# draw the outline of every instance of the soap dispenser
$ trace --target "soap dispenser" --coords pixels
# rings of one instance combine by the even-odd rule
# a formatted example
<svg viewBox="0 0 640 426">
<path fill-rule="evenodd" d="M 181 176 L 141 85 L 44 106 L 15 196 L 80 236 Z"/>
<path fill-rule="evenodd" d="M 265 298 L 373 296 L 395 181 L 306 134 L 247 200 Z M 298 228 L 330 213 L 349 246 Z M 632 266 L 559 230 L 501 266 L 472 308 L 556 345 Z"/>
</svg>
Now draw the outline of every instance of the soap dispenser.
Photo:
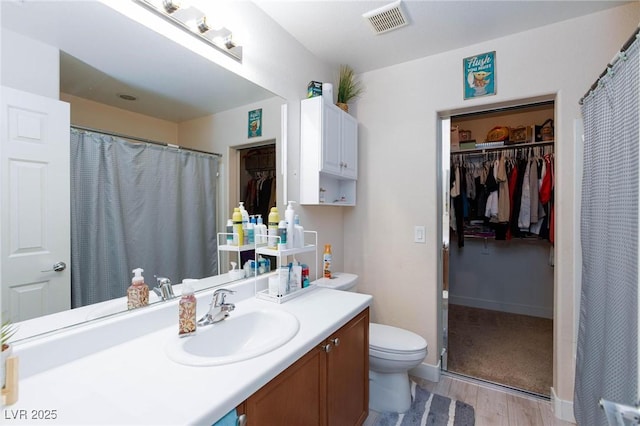
<svg viewBox="0 0 640 426">
<path fill-rule="evenodd" d="M 134 275 L 132 283 L 127 290 L 127 307 L 129 310 L 149 305 L 149 287 L 145 283 L 142 274 L 144 270 L 140 268 L 137 268 L 132 271 Z"/>
<path fill-rule="evenodd" d="M 182 296 L 179 302 L 179 334 L 181 337 L 196 333 L 196 306 L 197 302 L 195 297 L 193 288 L 191 284 L 185 280 L 182 284 Z"/>
</svg>

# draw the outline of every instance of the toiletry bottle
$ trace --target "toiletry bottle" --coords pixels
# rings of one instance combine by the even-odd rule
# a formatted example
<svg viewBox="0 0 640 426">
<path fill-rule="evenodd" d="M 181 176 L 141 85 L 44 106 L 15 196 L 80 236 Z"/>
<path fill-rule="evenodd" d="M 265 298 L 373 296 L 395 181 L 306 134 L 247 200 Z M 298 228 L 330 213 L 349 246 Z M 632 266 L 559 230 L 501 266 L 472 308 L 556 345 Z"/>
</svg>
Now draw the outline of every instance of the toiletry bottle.
<svg viewBox="0 0 640 426">
<path fill-rule="evenodd" d="M 278 224 L 278 236 L 280 237 L 278 247 L 279 250 L 283 250 L 289 248 L 288 241 L 288 236 L 286 222 L 285 220 L 281 220 Z"/>
<path fill-rule="evenodd" d="M 279 216 L 277 207 L 272 207 L 269 214 L 268 221 L 268 234 L 269 238 L 268 242 L 269 248 L 277 249 L 278 239 L 278 234 Z"/>
<path fill-rule="evenodd" d="M 331 245 L 329 244 L 325 244 L 325 247 L 323 255 L 323 274 L 324 278 L 331 278 L 331 266 L 332 258 Z"/>
<path fill-rule="evenodd" d="M 298 215 L 294 215 L 294 237 L 293 241 L 295 242 L 295 247 L 293 248 L 303 248 L 304 246 L 304 229 L 300 224 Z"/>
<path fill-rule="evenodd" d="M 242 218 L 242 223 L 243 235 L 244 239 L 242 244 L 245 245 L 249 244 L 248 239 L 248 229 L 249 217 L 248 213 L 244 207 L 244 202 L 239 202 L 239 207 Z"/>
<path fill-rule="evenodd" d="M 232 217 L 233 223 L 234 241 L 234 245 L 240 245 L 240 246 L 244 244 L 244 232 L 242 226 L 242 214 L 237 206 L 234 210 Z"/>
<path fill-rule="evenodd" d="M 248 244 L 252 245 L 256 242 L 255 239 L 255 230 L 256 220 L 254 215 L 251 215 L 250 218 L 249 222 L 247 226 L 248 242 Z"/>
<path fill-rule="evenodd" d="M 260 244 L 264 244 L 267 243 L 267 228 L 265 224 L 264 226 L 263 220 L 261 215 L 257 215 L 257 223 L 255 226 L 254 232 L 254 236 L 256 243 Z"/>
<path fill-rule="evenodd" d="M 310 273 L 309 266 L 305 264 L 302 264 L 302 288 L 306 288 L 310 285 L 309 276 Z"/>
<path fill-rule="evenodd" d="M 228 219 L 226 229 L 227 236 L 226 237 L 226 241 L 228 245 L 232 245 L 234 244 L 233 227 L 233 223 L 232 219 Z"/>
<path fill-rule="evenodd" d="M 288 205 L 285 211 L 285 219 L 287 231 L 287 249 L 297 248 L 297 244 L 294 233 L 294 222 L 295 212 L 293 206 L 294 201 L 288 201 Z"/>
<path fill-rule="evenodd" d="M 185 336 L 194 333 L 196 330 L 196 300 L 193 288 L 189 283 L 183 281 L 182 288 L 182 296 L 179 302 L 179 336 Z"/>
<path fill-rule="evenodd" d="M 143 269 L 137 268 L 132 271 L 134 275 L 131 286 L 127 290 L 127 305 L 128 309 L 133 309 L 148 305 L 149 301 L 149 287 L 145 283 L 142 275 Z"/>
</svg>

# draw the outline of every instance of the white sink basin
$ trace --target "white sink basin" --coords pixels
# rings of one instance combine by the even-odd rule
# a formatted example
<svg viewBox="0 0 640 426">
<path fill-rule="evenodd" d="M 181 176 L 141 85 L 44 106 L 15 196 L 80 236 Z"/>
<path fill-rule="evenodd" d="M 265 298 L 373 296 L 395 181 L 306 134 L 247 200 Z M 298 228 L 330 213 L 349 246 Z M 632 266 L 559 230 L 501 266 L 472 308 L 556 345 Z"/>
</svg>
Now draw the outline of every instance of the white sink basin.
<svg viewBox="0 0 640 426">
<path fill-rule="evenodd" d="M 263 309 L 244 312 L 234 311 L 224 320 L 214 324 L 199 327 L 195 335 L 184 337 L 173 336 L 166 344 L 165 350 L 170 359 L 181 364 L 193 366 L 211 366 L 227 364 L 246 360 L 269 352 L 283 345 L 296 335 L 299 327 L 298 319 L 288 312 L 274 309 Z"/>
</svg>

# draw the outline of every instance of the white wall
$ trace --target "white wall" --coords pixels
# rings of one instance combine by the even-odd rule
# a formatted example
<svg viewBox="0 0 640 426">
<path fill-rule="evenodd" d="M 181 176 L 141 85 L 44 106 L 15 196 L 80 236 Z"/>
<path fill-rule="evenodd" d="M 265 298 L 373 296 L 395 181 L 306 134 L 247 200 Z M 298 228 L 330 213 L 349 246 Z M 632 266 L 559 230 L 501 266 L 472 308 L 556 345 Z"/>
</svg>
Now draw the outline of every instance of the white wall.
<svg viewBox="0 0 640 426">
<path fill-rule="evenodd" d="M 466 238 L 464 247 L 460 248 L 455 243 L 450 245 L 449 270 L 449 303 L 479 308 L 547 318 L 553 318 L 554 269 L 549 263 L 551 245 L 547 241 L 514 239 L 502 241 L 489 238 L 486 242 L 480 238 Z"/>
<path fill-rule="evenodd" d="M 178 123 L 168 121 L 118 108 L 82 98 L 64 93 L 60 93 L 60 100 L 70 103 L 71 113 L 71 124 L 78 126 L 118 133 L 124 135 L 137 137 L 154 141 L 182 145 L 178 139 Z"/>
<path fill-rule="evenodd" d="M 580 182 L 575 179 L 576 161 L 573 121 L 580 117 L 578 101 L 637 26 L 640 19 L 640 4 L 634 3 L 622 7 L 398 65 L 360 75 L 367 92 L 357 103 L 355 112 L 360 124 L 358 205 L 345 213 L 345 269 L 361 276 L 359 289 L 374 296 L 372 320 L 406 328 L 421 334 L 429 343 L 428 364 L 435 365 L 439 362 L 438 340 L 440 327 L 438 318 L 440 269 L 441 231 L 438 209 L 440 157 L 440 141 L 438 133 L 438 114 L 465 108 L 504 103 L 517 99 L 553 95 L 556 101 L 556 183 L 557 217 L 555 277 L 554 392 L 562 400 L 570 401 L 573 397 L 576 334 L 574 293 L 579 279 L 579 201 Z M 463 101 L 461 67 L 463 58 L 492 50 L 497 54 L 497 96 Z M 427 229 L 427 245 L 413 243 L 413 227 L 423 223 Z"/>
</svg>

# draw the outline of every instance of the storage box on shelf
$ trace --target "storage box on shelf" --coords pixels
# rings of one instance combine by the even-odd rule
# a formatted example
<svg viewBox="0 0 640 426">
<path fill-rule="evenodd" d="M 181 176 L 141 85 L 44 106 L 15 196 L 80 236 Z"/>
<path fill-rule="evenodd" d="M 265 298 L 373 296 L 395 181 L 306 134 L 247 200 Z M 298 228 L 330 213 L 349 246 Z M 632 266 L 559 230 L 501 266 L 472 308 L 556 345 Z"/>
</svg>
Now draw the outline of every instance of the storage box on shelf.
<svg viewBox="0 0 640 426">
<path fill-rule="evenodd" d="M 345 112 L 322 97 L 316 97 L 301 100 L 301 131 L 300 204 L 315 205 L 323 204 L 330 205 L 355 205 L 356 199 L 357 161 L 357 146 L 358 124 L 354 117 Z"/>
<path fill-rule="evenodd" d="M 277 269 L 279 272 L 283 259 L 287 265 L 289 257 L 304 253 L 314 253 L 314 260 L 316 269 L 314 279 L 308 280 L 312 282 L 318 279 L 317 236 L 317 232 L 304 230 L 304 237 L 303 247 L 280 250 L 268 246 L 268 244 L 255 244 L 255 248 L 256 258 L 261 255 L 272 256 L 276 258 L 277 264 Z M 295 290 L 280 296 L 271 295 L 268 288 L 260 291 L 257 288 L 257 279 L 255 293 L 257 298 L 270 301 L 276 303 L 282 303 L 299 296 L 305 293 L 315 287 L 312 283 L 307 287 Z"/>
</svg>

